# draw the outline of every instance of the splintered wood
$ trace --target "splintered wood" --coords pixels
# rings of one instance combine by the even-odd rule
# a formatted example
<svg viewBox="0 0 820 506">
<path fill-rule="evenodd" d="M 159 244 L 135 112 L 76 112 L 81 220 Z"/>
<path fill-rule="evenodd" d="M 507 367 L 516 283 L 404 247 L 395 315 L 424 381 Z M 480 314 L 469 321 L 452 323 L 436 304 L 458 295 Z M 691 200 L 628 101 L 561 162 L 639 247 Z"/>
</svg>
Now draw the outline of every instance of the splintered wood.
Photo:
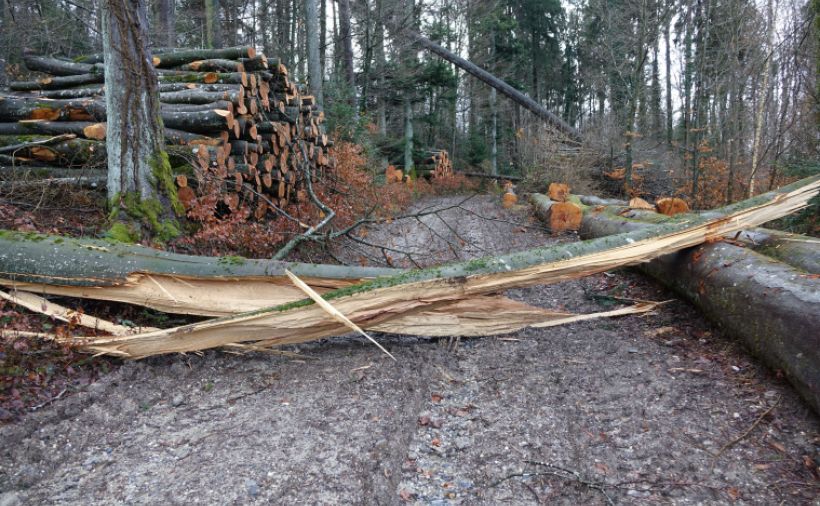
<svg viewBox="0 0 820 506">
<path fill-rule="evenodd" d="M 711 213 L 712 218 L 693 214 L 689 219 L 587 241 L 535 249 L 507 255 L 400 274 L 325 293 L 321 296 L 344 318 L 362 329 L 413 333 L 438 325 L 447 326 L 448 335 L 475 335 L 484 332 L 497 333 L 499 329 L 534 325 L 533 319 L 584 318 L 579 316 L 533 314 L 544 311 L 500 298 L 496 294 L 511 288 L 557 283 L 621 267 L 640 264 L 661 256 L 710 241 L 730 233 L 770 221 L 804 208 L 820 187 L 820 175 Z M 308 299 L 182 326 L 129 336 L 94 337 L 79 344 L 86 351 L 132 358 L 178 352 L 188 352 L 234 344 L 252 345 L 255 349 L 314 340 L 348 332 L 348 325 L 329 315 L 327 310 Z"/>
</svg>

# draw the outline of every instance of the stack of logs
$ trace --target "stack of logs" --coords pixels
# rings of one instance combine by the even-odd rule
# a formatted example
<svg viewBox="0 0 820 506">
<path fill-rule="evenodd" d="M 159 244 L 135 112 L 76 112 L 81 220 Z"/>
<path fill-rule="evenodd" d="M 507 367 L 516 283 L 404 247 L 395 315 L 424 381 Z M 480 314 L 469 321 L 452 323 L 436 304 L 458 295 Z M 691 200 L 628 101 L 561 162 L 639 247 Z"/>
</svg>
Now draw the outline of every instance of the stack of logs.
<svg viewBox="0 0 820 506">
<path fill-rule="evenodd" d="M 435 178 L 452 176 L 453 172 L 453 165 L 446 150 L 442 150 L 438 151 L 431 152 L 431 156 L 427 162 L 433 166 L 432 175 Z"/>
<path fill-rule="evenodd" d="M 218 181 L 228 208 L 236 209 L 240 202 L 250 207 L 257 218 L 262 219 L 273 206 L 282 206 L 306 195 L 301 189 L 308 170 L 313 181 L 335 166 L 335 160 L 329 154 L 330 143 L 322 125 L 324 113 L 318 110 L 313 97 L 302 93 L 303 88 L 288 79 L 288 70 L 279 60 L 258 54 L 252 46 L 209 50 L 156 50 L 153 60 L 157 73 L 165 137 L 172 163 L 184 158 L 195 170 L 181 171 L 176 177 L 181 200 L 188 206 L 195 200 L 197 188 L 214 187 L 202 183 Z M 45 79 L 11 82 L 12 93 L 0 97 L 0 166 L 35 168 L 39 173 L 65 175 L 69 169 L 94 165 L 105 169 L 106 111 L 102 55 L 93 55 L 72 60 L 26 55 L 25 64 L 29 70 L 48 74 Z"/>
</svg>

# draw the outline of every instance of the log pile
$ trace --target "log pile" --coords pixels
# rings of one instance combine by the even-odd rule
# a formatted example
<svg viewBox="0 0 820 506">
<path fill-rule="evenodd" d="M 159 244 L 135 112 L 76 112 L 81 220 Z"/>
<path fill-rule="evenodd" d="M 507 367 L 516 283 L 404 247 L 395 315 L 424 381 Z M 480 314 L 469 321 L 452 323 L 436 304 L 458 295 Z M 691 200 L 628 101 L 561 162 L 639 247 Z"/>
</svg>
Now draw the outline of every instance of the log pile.
<svg viewBox="0 0 820 506">
<path fill-rule="evenodd" d="M 441 150 L 439 151 L 433 151 L 427 162 L 433 166 L 432 173 L 432 178 L 448 177 L 453 175 L 453 165 L 446 150 Z"/>
<path fill-rule="evenodd" d="M 158 76 L 162 118 L 170 157 L 185 158 L 194 169 L 176 177 L 184 205 L 191 205 L 199 194 L 219 191 L 227 207 L 233 210 L 241 204 L 249 207 L 257 218 L 263 218 L 271 206 L 282 206 L 305 196 L 302 185 L 308 174 L 314 180 L 335 167 L 335 161 L 329 152 L 330 143 L 323 126 L 324 114 L 302 87 L 289 80 L 287 68 L 277 59 L 265 57 L 250 46 L 211 50 L 158 50 L 153 57 Z M 93 55 L 70 61 L 49 57 L 25 55 L 28 70 L 45 73 L 46 77 L 37 80 L 12 82 L 10 94 L 0 96 L 0 146 L 17 146 L 13 151 L 0 153 L 0 165 L 34 167 L 43 171 L 105 165 L 105 123 L 104 78 L 101 55 Z"/>
</svg>

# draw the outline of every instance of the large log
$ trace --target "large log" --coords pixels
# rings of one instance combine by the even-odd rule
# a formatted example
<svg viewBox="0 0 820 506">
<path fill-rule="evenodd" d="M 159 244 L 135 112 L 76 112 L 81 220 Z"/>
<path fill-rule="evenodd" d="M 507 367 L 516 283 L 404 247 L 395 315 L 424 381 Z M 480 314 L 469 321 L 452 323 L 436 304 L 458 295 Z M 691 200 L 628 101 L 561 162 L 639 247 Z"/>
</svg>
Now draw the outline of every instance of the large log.
<svg viewBox="0 0 820 506">
<path fill-rule="evenodd" d="M 31 134 L 48 135 L 73 134 L 82 137 L 92 139 L 101 140 L 105 138 L 105 123 L 98 123 L 82 121 L 57 121 L 35 120 L 26 120 L 13 123 L 0 123 L 0 135 L 27 135 Z"/>
<path fill-rule="evenodd" d="M 91 74 L 85 74 L 60 77 L 49 77 L 34 81 L 18 81 L 10 83 L 10 89 L 16 91 L 52 90 L 88 84 L 101 83 L 105 82 L 103 73 L 93 73 Z"/>
<path fill-rule="evenodd" d="M 712 243 L 688 249 L 641 264 L 637 267 L 674 290 L 701 309 L 703 313 L 729 334 L 738 338 L 755 354 L 776 370 L 782 370 L 804 399 L 820 414 L 820 403 L 820 322 L 820 281 L 786 264 L 741 247 L 727 243 Z M 671 220 L 661 224 L 649 224 L 600 211 L 590 210 L 584 213 L 581 231 L 582 238 L 595 238 L 645 232 L 667 227 Z M 714 217 L 722 213 L 709 213 Z"/>
<path fill-rule="evenodd" d="M 587 241 L 565 244 L 405 273 L 327 293 L 324 298 L 352 322 L 363 328 L 374 328 L 407 315 L 432 310 L 512 288 L 560 282 L 620 267 L 640 264 L 670 253 L 701 244 L 721 235 L 769 221 L 803 208 L 820 189 L 820 176 L 748 200 L 721 210 L 722 216 L 712 220 L 696 219 L 683 223 L 673 223 Z M 200 350 L 240 342 L 252 342 L 264 346 L 298 343 L 346 333 L 349 327 L 327 313 L 327 307 L 305 300 L 179 327 L 122 338 L 95 339 L 85 345 L 87 350 L 135 358 L 158 354 Z"/>
<path fill-rule="evenodd" d="M 756 227 L 731 235 L 728 239 L 740 242 L 746 246 L 768 256 L 775 258 L 801 270 L 814 274 L 820 274 L 820 239 L 761 227 Z M 627 202 L 615 199 L 603 199 L 592 196 L 573 196 L 584 204 L 599 207 L 598 211 L 604 211 L 614 216 L 651 223 L 668 223 L 672 218 L 649 210 L 630 208 Z M 710 210 L 699 213 L 704 216 L 715 216 Z"/>
<path fill-rule="evenodd" d="M 256 50 L 252 47 L 231 47 L 233 48 L 215 49 L 202 49 L 182 50 L 169 52 L 158 54 L 155 52 L 153 58 L 154 66 L 160 68 L 168 68 L 186 64 L 199 60 L 214 59 L 218 59 L 233 60 L 241 58 L 254 58 L 256 55 Z"/>
<path fill-rule="evenodd" d="M 105 106 L 103 102 L 91 99 L 56 100 L 36 97 L 36 98 L 9 96 L 0 96 L 0 121 L 40 120 L 59 121 L 105 121 Z"/>
<path fill-rule="evenodd" d="M 100 63 L 91 64 L 74 62 L 55 58 L 26 54 L 23 58 L 25 65 L 29 70 L 51 74 L 57 76 L 67 76 L 98 73 L 103 73 L 103 65 Z"/>
<path fill-rule="evenodd" d="M 203 257 L 170 253 L 141 246 L 90 239 L 77 239 L 46 235 L 0 231 L 0 285 L 41 293 L 134 303 L 169 312 L 205 315 L 225 315 L 256 307 L 297 300 L 303 296 L 284 275 L 285 268 L 304 278 L 318 291 L 347 286 L 365 279 L 400 272 L 393 269 L 354 267 L 245 259 L 241 257 Z"/>
</svg>

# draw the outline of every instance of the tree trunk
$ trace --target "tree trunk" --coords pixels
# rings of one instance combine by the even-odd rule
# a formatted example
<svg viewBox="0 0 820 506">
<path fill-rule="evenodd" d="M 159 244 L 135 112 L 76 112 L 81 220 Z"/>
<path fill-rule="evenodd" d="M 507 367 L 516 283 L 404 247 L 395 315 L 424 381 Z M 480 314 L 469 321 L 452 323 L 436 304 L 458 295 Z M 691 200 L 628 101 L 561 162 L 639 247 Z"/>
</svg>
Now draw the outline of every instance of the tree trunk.
<svg viewBox="0 0 820 506">
<path fill-rule="evenodd" d="M 238 257 L 204 257 L 170 253 L 141 246 L 87 239 L 78 241 L 57 236 L 31 235 L 9 231 L 0 231 L 0 285 L 40 293 L 134 303 L 173 313 L 219 316 L 241 311 L 254 304 L 261 306 L 301 299 L 303 295 L 294 290 L 283 270 L 289 269 L 320 291 L 347 286 L 367 278 L 397 274 L 398 270 L 392 269 L 292 263 L 267 260 L 255 260 Z M 220 296 L 205 297 L 203 291 L 209 291 Z"/>
<path fill-rule="evenodd" d="M 400 31 L 412 41 L 469 73 L 494 88 L 531 112 L 574 141 L 581 141 L 581 133 L 560 118 L 546 109 L 534 100 L 485 70 L 451 52 L 416 32 L 409 29 L 404 29 Z"/>
<path fill-rule="evenodd" d="M 817 279 L 780 262 L 741 247 L 726 243 L 713 243 L 674 253 L 640 265 L 639 269 L 671 288 L 700 308 L 709 318 L 732 335 L 742 340 L 752 352 L 760 357 L 775 370 L 782 370 L 797 390 L 816 412 L 820 412 L 820 337 L 816 330 L 820 327 L 820 313 L 816 310 L 820 302 L 820 284 Z M 607 213 L 585 213 L 581 231 L 582 237 L 591 238 L 650 230 L 655 226 L 613 216 Z"/>
<path fill-rule="evenodd" d="M 665 68 L 666 94 L 665 98 L 666 102 L 666 136 L 667 144 L 671 145 L 673 138 L 673 122 L 674 112 L 672 104 L 671 55 L 671 43 L 670 39 L 671 15 L 667 21 L 665 32 Z"/>
<path fill-rule="evenodd" d="M 305 0 L 305 18 L 307 34 L 306 35 L 308 63 L 308 80 L 311 93 L 320 109 L 324 107 L 323 92 L 323 82 L 322 67 L 320 59 L 319 42 L 319 22 L 317 8 L 317 0 Z"/>
<path fill-rule="evenodd" d="M 774 29 L 774 25 L 773 0 L 767 0 L 767 42 L 766 49 L 767 53 L 763 63 L 763 73 L 757 107 L 755 113 L 755 117 L 751 166 L 747 195 L 752 197 L 755 187 L 755 178 L 761 162 L 762 144 L 762 134 L 765 111 L 769 93 L 769 82 L 771 70 L 771 56 L 774 50 L 772 46 L 772 40 Z"/>
<path fill-rule="evenodd" d="M 409 174 L 414 169 L 413 156 L 413 142 L 414 138 L 413 121 L 413 110 L 412 103 L 406 95 L 403 101 L 404 113 L 404 168 L 405 174 Z"/>
<path fill-rule="evenodd" d="M 338 0 L 339 6 L 339 27 L 342 46 L 342 58 L 344 70 L 344 76 L 350 91 L 350 98 L 355 104 L 356 88 L 351 30 L 351 22 L 350 5 L 349 0 Z"/>
<path fill-rule="evenodd" d="M 128 218 L 130 224 L 116 223 L 112 225 L 112 232 L 133 239 L 137 237 L 157 237 L 163 241 L 178 233 L 173 216 L 174 211 L 181 212 L 172 178 L 171 169 L 165 151 L 157 88 L 157 78 L 148 48 L 146 7 L 144 0 L 104 0 L 102 6 L 106 93 L 105 97 L 107 114 L 106 131 L 106 148 L 108 159 L 108 196 L 120 219 Z"/>
<path fill-rule="evenodd" d="M 704 243 L 712 238 L 780 217 L 804 206 L 820 190 L 820 176 L 720 210 L 721 218 L 708 220 L 696 217 L 685 223 L 674 223 L 588 241 L 558 245 L 406 273 L 353 286 L 324 294 L 323 298 L 350 321 L 363 328 L 378 328 L 401 319 L 405 315 L 432 311 L 463 302 L 474 305 L 476 299 L 511 288 L 555 283 L 617 268 L 644 263 L 665 255 Z M 301 301 L 179 327 L 120 338 L 96 339 L 85 347 L 90 351 L 136 358 L 159 354 L 199 350 L 240 342 L 252 341 L 261 347 L 304 342 L 349 332 L 348 326 L 329 316 L 326 307 L 307 301 Z M 820 369 L 813 367 L 816 375 Z"/>
<path fill-rule="evenodd" d="M 726 238 L 736 242 L 742 242 L 744 246 L 763 254 L 779 260 L 791 266 L 811 274 L 820 274 L 820 239 L 812 237 L 758 227 L 744 230 Z M 603 210 L 596 209 L 596 213 L 602 211 L 615 220 L 621 219 L 636 220 L 649 224 L 659 224 L 666 223 L 677 218 L 663 215 L 651 210 L 631 209 L 626 201 L 614 199 L 604 199 L 593 196 L 580 195 L 576 196 L 581 203 L 587 206 L 606 206 Z M 704 211 L 699 215 L 712 217 L 717 216 L 710 211 Z"/>
<path fill-rule="evenodd" d="M 490 95 L 490 102 L 492 119 L 491 126 L 491 174 L 497 177 L 498 173 L 498 114 L 496 89 L 492 87 Z"/>
<path fill-rule="evenodd" d="M 167 47 L 176 47 L 176 28 L 175 5 L 175 0 L 159 0 L 158 10 L 159 10 L 158 14 L 160 38 Z"/>
<path fill-rule="evenodd" d="M 213 49 L 221 48 L 222 44 L 222 31 L 221 24 L 219 17 L 220 4 L 219 0 L 204 0 L 205 6 L 206 40 L 206 47 Z"/>
</svg>

